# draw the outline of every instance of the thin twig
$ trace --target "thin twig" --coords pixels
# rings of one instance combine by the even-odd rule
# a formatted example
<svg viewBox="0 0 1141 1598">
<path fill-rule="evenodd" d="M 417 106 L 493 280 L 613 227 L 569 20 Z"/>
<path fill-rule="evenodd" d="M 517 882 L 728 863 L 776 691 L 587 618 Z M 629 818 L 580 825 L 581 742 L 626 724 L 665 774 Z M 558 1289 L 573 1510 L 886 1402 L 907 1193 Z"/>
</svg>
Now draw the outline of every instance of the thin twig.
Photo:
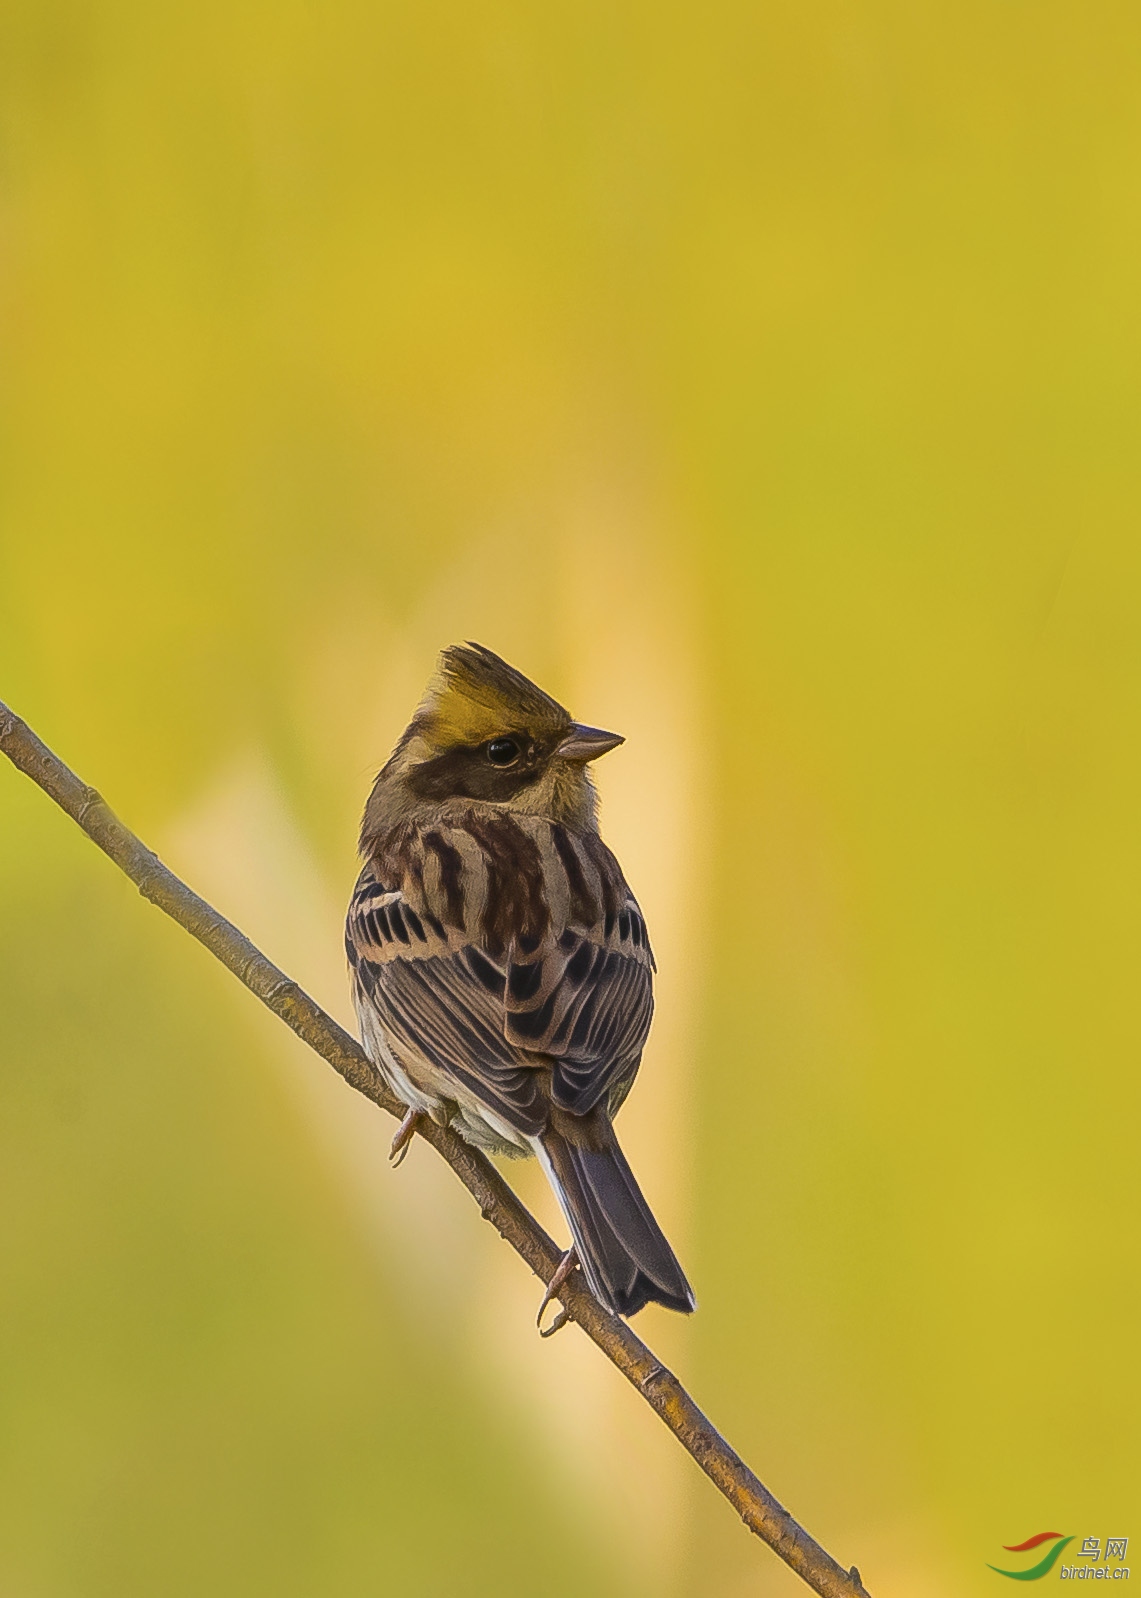
<svg viewBox="0 0 1141 1598">
<path fill-rule="evenodd" d="M 0 747 L 15 766 L 39 785 L 136 884 L 142 894 L 194 936 L 355 1089 L 397 1119 L 406 1110 L 372 1066 L 358 1044 L 294 982 L 262 955 L 249 939 L 181 881 L 113 813 L 96 790 L 83 784 L 16 715 L 0 702 Z M 754 1532 L 822 1598 L 868 1598 L 856 1567 L 846 1572 L 784 1509 L 705 1417 L 673 1373 L 666 1369 L 623 1321 L 602 1308 L 573 1272 L 556 1294 L 567 1312 L 646 1400 Z M 418 1134 L 435 1148 L 474 1197 L 482 1214 L 546 1284 L 560 1262 L 560 1252 L 486 1158 L 451 1131 L 426 1120 Z"/>
</svg>

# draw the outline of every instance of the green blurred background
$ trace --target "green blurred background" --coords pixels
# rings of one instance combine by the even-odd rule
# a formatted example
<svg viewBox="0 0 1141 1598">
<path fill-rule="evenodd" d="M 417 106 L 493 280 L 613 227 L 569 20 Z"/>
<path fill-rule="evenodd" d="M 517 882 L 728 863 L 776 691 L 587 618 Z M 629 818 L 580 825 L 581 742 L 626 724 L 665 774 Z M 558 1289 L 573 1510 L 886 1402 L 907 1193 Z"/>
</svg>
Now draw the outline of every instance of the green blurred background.
<svg viewBox="0 0 1141 1598">
<path fill-rule="evenodd" d="M 365 792 L 445 642 L 478 637 L 629 743 L 601 767 L 605 825 L 648 912 L 661 963 L 661 1011 L 622 1135 L 698 1286 L 699 1315 L 638 1323 L 775 1492 L 881 1598 L 993 1594 L 1000 1546 L 1039 1531 L 1139 1537 L 1137 1243 L 1141 513 L 1141 22 L 1133 8 L 1099 3 L 569 5 L 7 1 L 0 12 L 0 693 L 142 833 L 343 1016 L 338 916 L 354 876 L 353 833 Z M 26 1598 L 275 1593 L 789 1595 L 805 1589 L 755 1540 L 576 1331 L 540 1345 L 530 1326 L 538 1290 L 424 1148 L 390 1174 L 390 1130 L 130 888 L 26 780 L 4 767 L 0 797 L 0 1596 Z M 513 1175 L 550 1220 L 535 1173 Z"/>
</svg>

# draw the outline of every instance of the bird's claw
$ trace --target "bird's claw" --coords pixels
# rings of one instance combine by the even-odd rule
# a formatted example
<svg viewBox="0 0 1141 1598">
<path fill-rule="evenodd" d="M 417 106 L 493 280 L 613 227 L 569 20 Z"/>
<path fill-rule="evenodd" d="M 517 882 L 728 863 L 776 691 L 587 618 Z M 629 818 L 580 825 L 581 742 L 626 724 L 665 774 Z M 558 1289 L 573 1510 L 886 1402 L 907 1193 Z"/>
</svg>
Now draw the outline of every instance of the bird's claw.
<svg viewBox="0 0 1141 1598">
<path fill-rule="evenodd" d="M 415 1109 L 409 1109 L 402 1121 L 391 1143 L 389 1158 L 394 1169 L 399 1167 L 406 1155 L 410 1144 L 420 1126 L 422 1119 L 422 1112 Z"/>
<path fill-rule="evenodd" d="M 570 1318 L 570 1310 L 563 1307 L 548 1328 L 544 1329 L 541 1324 L 544 1311 L 557 1294 L 579 1262 L 575 1248 L 572 1246 L 562 1258 L 547 1286 L 536 1317 L 536 1323 L 541 1337 L 548 1338 L 563 1327 Z"/>
</svg>

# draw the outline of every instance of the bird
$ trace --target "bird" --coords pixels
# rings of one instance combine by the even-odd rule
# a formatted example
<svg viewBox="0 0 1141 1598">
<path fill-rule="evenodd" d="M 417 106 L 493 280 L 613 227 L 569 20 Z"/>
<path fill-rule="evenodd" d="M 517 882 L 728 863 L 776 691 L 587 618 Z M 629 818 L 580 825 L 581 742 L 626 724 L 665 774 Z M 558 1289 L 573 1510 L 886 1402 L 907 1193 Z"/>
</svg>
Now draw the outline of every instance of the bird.
<svg viewBox="0 0 1141 1598">
<path fill-rule="evenodd" d="M 625 742 L 622 736 L 574 721 L 563 706 L 493 651 L 472 642 L 444 648 L 423 698 L 375 781 L 364 810 L 359 843 L 363 864 L 346 915 L 345 947 L 364 1051 L 408 1110 L 390 1150 L 397 1164 L 426 1116 L 490 1154 L 537 1157 L 561 1207 L 573 1241 L 549 1284 L 538 1316 L 577 1265 L 597 1301 L 614 1314 L 629 1318 L 652 1301 L 684 1314 L 696 1309 L 695 1297 L 619 1146 L 612 1121 L 634 1083 L 651 1023 L 655 966 L 644 917 L 615 857 L 601 838 L 591 762 Z"/>
</svg>

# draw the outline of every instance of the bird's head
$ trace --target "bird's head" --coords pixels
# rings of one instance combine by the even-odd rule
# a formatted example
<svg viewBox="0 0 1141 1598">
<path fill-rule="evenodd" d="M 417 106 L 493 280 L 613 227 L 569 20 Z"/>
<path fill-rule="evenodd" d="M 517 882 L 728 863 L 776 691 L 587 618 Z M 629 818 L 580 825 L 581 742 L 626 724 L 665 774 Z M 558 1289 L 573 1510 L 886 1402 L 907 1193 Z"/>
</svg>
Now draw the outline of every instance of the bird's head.
<svg viewBox="0 0 1141 1598">
<path fill-rule="evenodd" d="M 581 828 L 595 826 L 596 797 L 587 764 L 624 741 L 621 736 L 574 722 L 566 710 L 517 670 L 485 647 L 470 643 L 444 649 L 426 694 L 375 784 L 364 815 L 361 842 L 364 853 L 401 822 L 434 815 L 457 801 L 477 801 L 517 813 L 543 815 Z"/>
</svg>

